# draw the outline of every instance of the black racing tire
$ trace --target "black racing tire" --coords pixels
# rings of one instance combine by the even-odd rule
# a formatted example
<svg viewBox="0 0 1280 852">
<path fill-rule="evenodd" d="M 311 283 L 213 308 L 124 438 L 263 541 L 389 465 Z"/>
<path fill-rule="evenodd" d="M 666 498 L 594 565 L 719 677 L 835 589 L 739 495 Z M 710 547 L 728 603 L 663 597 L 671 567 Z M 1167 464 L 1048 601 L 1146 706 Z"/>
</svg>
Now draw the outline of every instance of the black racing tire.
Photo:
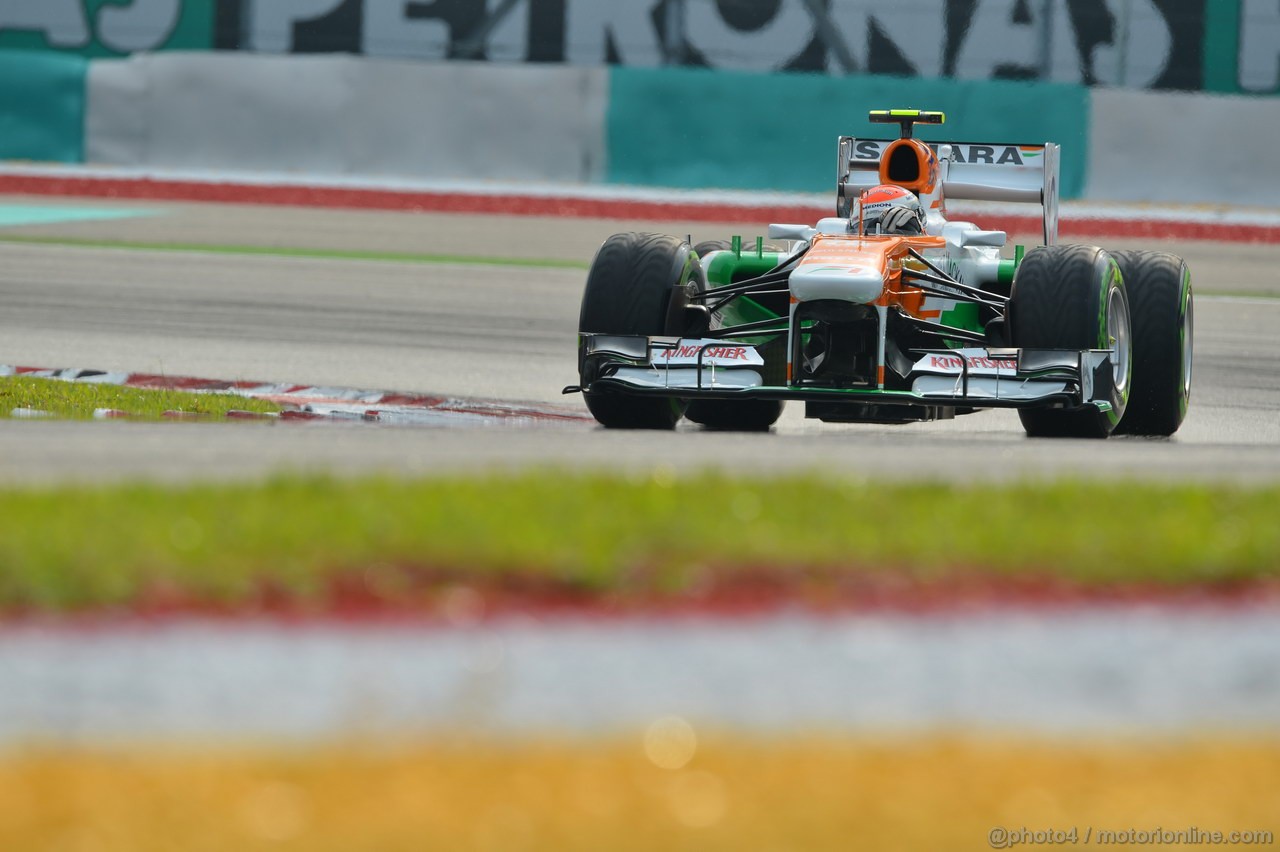
<svg viewBox="0 0 1280 852">
<path fill-rule="evenodd" d="M 687 242 L 672 236 L 642 233 L 621 233 L 609 237 L 598 251 L 589 270 L 581 304 L 579 331 L 585 333 L 656 336 L 680 334 L 688 298 L 703 289 L 704 281 L 698 258 Z M 589 412 L 606 428 L 671 430 L 684 414 L 685 403 L 677 398 L 637 396 L 608 391 L 588 391 L 584 394 Z M 589 386 L 594 376 L 582 375 L 583 386 Z"/>
<path fill-rule="evenodd" d="M 746 399 L 742 400 L 716 400 L 690 400 L 684 415 L 690 421 L 711 429 L 731 431 L 766 431 L 780 418 L 785 403 L 781 400 Z M 730 250 L 733 244 L 725 240 L 704 240 L 694 245 L 694 250 L 701 258 L 713 251 Z M 764 251 L 785 253 L 785 249 L 773 244 L 765 243 Z"/>
<path fill-rule="evenodd" d="M 1019 409 L 1019 415 L 1026 433 L 1032 437 L 1107 438 L 1123 418 L 1130 395 L 1132 371 L 1131 325 L 1124 279 L 1111 255 L 1099 247 L 1073 245 L 1040 247 L 1028 253 L 1016 272 L 1007 315 L 1013 344 L 1022 348 L 1072 349 L 1115 349 L 1114 379 L 1109 412 L 1090 406 L 1074 410 L 1039 408 Z"/>
<path fill-rule="evenodd" d="M 1183 259 L 1170 253 L 1145 251 L 1118 251 L 1112 253 L 1124 277 L 1131 306 L 1133 357 L 1133 387 L 1126 412 L 1115 433 L 1151 436 L 1168 436 L 1177 431 L 1185 418 L 1190 400 L 1193 354 L 1193 302 L 1190 270 Z"/>
</svg>

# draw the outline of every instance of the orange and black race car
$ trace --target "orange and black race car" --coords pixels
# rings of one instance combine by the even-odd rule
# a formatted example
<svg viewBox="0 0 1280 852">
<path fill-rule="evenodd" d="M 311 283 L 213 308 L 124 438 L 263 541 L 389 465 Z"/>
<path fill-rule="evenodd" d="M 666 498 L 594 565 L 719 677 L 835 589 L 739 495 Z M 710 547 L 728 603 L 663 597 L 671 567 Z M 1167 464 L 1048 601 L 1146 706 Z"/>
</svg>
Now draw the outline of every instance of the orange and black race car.
<svg viewBox="0 0 1280 852">
<path fill-rule="evenodd" d="M 870 120 L 901 125 L 899 139 L 839 138 L 836 216 L 808 225 L 770 225 L 769 238 L 745 246 L 740 238 L 699 243 L 657 234 L 625 233 L 612 236 L 599 248 L 588 274 L 579 322 L 579 386 L 594 417 L 606 427 L 671 429 L 682 418 L 718 428 L 768 429 L 787 400 L 804 401 L 806 416 L 826 421 L 892 423 L 944 419 L 986 408 L 1015 407 L 1029 436 L 1105 437 L 1113 433 L 1168 436 L 1178 429 L 1187 411 L 1192 375 L 1192 301 L 1190 272 L 1182 259 L 1165 252 L 1107 251 L 1094 246 L 1057 245 L 1059 146 L 961 143 L 927 144 L 913 136 L 914 124 L 944 122 L 942 112 L 872 111 Z M 1030 202 L 1042 205 L 1045 246 L 1006 251 L 1006 233 L 947 218 L 948 199 Z"/>
</svg>

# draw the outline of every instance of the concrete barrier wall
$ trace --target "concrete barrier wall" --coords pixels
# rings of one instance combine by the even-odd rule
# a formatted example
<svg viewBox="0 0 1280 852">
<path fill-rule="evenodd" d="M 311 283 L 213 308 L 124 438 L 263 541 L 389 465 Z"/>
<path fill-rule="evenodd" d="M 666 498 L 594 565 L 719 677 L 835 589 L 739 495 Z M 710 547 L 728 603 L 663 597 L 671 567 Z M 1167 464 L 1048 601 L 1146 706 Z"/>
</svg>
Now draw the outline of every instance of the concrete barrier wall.
<svg viewBox="0 0 1280 852">
<path fill-rule="evenodd" d="M 1025 142 L 1062 141 L 1065 147 L 1063 185 L 1068 198 L 1079 195 L 1084 184 L 1088 91 L 1081 86 L 990 81 L 946 81 L 870 76 L 835 78 L 823 75 L 720 72 L 697 69 L 582 68 L 481 63 L 424 63 L 331 56 L 162 53 L 94 62 L 89 73 L 86 156 L 90 162 L 121 165 L 469 180 L 512 180 L 823 192 L 833 183 L 834 139 L 842 133 L 883 137 L 889 130 L 866 123 L 866 108 L 915 104 L 949 111 L 947 128 L 922 130 L 924 138 Z"/>
<path fill-rule="evenodd" d="M 335 56 L 291 57 L 232 54 L 164 53 L 93 62 L 89 75 L 89 105 L 86 121 L 86 157 L 90 162 L 140 166 L 403 177 L 416 179 L 590 182 L 603 178 L 605 157 L 603 129 L 607 83 L 606 70 L 554 66 L 514 68 L 487 64 L 414 62 Z"/>
<path fill-rule="evenodd" d="M 276 172 L 431 181 L 599 184 L 828 192 L 833 178 L 836 135 L 885 136 L 889 129 L 865 122 L 867 108 L 911 106 L 945 109 L 950 117 L 944 129 L 922 128 L 924 139 L 1062 143 L 1064 197 L 1098 200 L 1277 205 L 1280 171 L 1265 167 L 1280 129 L 1280 98 L 1126 91 L 1058 84 L 714 71 L 676 68 L 605 68 L 460 62 L 427 63 L 331 55 L 295 56 L 201 53 L 163 53 L 90 61 L 56 54 L 0 53 L 0 158 L 127 165 L 146 168 Z"/>
</svg>

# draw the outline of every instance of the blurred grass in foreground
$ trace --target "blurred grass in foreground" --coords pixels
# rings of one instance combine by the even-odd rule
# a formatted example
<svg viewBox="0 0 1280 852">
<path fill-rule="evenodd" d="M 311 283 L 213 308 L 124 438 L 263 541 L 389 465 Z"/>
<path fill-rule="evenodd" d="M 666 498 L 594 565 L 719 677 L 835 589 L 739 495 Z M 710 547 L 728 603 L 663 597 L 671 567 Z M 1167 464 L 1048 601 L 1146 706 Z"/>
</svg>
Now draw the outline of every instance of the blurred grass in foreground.
<svg viewBox="0 0 1280 852">
<path fill-rule="evenodd" d="M 415 480 L 282 478 L 256 484 L 76 486 L 0 490 L 0 608 L 62 609 L 131 603 L 157 597 L 238 606 L 271 596 L 324 606 L 338 584 L 357 585 L 361 595 L 410 606 L 429 602 L 444 580 L 485 584 L 538 583 L 587 595 L 671 596 L 758 570 L 797 584 L 837 583 L 847 575 L 889 573 L 922 583 L 952 575 L 1046 576 L 1084 585 L 1127 583 L 1212 585 L 1280 576 L 1280 485 L 1256 488 L 1111 482 L 963 486 L 869 482 L 812 475 L 765 479 L 706 474 L 681 478 L 662 467 L 648 476 L 555 471 Z"/>
<path fill-rule="evenodd" d="M 111 384 L 15 376 L 0 377 L 0 417 L 9 417 L 14 409 L 23 408 L 43 412 L 60 419 L 92 419 L 96 409 L 120 410 L 139 420 L 162 420 L 164 412 L 174 411 L 217 418 L 224 417 L 229 410 L 260 412 L 278 412 L 282 408 L 275 403 L 231 394 L 204 393 L 176 390 L 130 388 Z"/>
<path fill-rule="evenodd" d="M 709 738 L 682 762 L 654 761 L 639 738 L 601 743 L 512 742 L 411 744 L 300 750 L 30 750 L 0 754 L 0 848 L 21 850 L 90 849 L 100 852 L 158 852 L 162 850 L 270 850 L 414 852 L 421 850 L 848 850 L 987 849 L 990 829 L 1078 829 L 1081 847 L 1088 828 L 1115 830 L 1272 830 L 1280 829 L 1280 741 L 1225 738 L 1125 742 L 1001 740 L 934 735 L 916 738 L 753 740 Z"/>
</svg>

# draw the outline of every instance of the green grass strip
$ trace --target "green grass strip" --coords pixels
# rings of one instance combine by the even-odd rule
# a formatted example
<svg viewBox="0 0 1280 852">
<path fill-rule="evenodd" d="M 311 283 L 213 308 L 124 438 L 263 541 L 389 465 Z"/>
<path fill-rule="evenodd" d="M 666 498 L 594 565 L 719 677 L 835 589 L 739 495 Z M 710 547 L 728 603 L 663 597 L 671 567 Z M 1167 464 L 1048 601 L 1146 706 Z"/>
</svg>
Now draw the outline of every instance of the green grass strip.
<svg viewBox="0 0 1280 852">
<path fill-rule="evenodd" d="M 1274 523 L 1280 488 L 1137 484 L 1118 482 L 961 486 L 881 483 L 810 476 L 763 480 L 710 475 L 679 479 L 662 470 L 649 477 L 545 471 L 516 475 L 418 480 L 284 478 L 257 484 L 209 484 L 180 488 L 146 485 L 0 490 L 0 608 L 62 609 L 130 603 L 161 588 L 189 599 L 226 603 L 248 602 L 265 586 L 299 599 L 322 599 L 336 578 L 356 577 L 380 597 L 427 594 L 410 578 L 447 570 L 482 580 L 514 574 L 614 594 L 678 594 L 697 586 L 708 570 L 768 569 L 785 573 L 893 571 L 924 581 L 954 572 L 1050 576 L 1077 583 L 1215 583 L 1280 576 L 1280 525 Z"/>
<path fill-rule="evenodd" d="M 590 263 L 583 261 L 540 258 L 523 258 L 423 253 L 402 253 L 359 250 L 325 249 L 272 246 L 219 245 L 163 242 L 157 243 L 56 237 L 0 236 L 0 243 L 11 243 L 168 252 L 198 252 L 231 255 L 406 263 L 487 265 L 532 268 L 587 269 Z"/>
<path fill-rule="evenodd" d="M 173 390 L 130 388 L 111 384 L 18 376 L 0 377 L 0 418 L 10 418 L 14 409 L 27 409 L 45 413 L 59 419 L 91 419 L 96 409 L 112 409 L 122 411 L 139 420 L 162 420 L 164 412 L 174 411 L 216 418 L 224 417 L 230 409 L 263 413 L 281 411 L 280 405 L 263 400 L 222 393 L 201 393 Z"/>
</svg>

